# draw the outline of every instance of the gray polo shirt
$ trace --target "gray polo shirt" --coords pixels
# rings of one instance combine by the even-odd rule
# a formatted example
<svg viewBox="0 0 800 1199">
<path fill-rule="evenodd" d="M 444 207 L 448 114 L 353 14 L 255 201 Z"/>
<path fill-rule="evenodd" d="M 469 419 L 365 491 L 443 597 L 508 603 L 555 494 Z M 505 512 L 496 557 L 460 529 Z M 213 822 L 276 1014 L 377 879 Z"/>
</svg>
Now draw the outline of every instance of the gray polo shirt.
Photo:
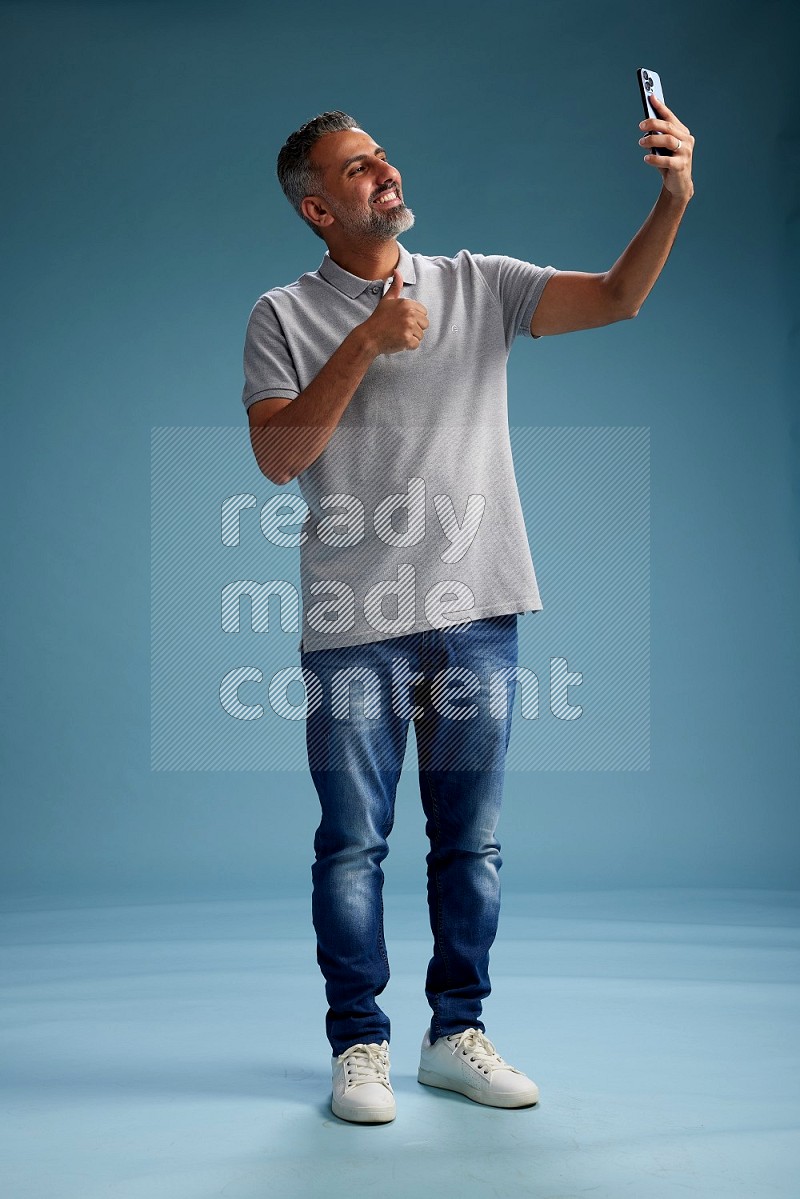
<svg viewBox="0 0 800 1199">
<path fill-rule="evenodd" d="M 542 610 L 513 467 L 507 416 L 506 360 L 516 335 L 530 336 L 530 322 L 545 284 L 557 270 L 501 255 L 474 254 L 464 249 L 453 257 L 411 254 L 398 242 L 403 294 L 425 305 L 430 323 L 419 349 L 378 356 L 370 366 L 321 454 L 283 492 L 292 505 L 277 519 L 284 545 L 291 534 L 299 541 L 303 621 L 300 647 L 305 651 L 357 645 L 496 615 Z M 391 281 L 361 279 L 338 266 L 327 251 L 319 269 L 262 295 L 251 310 L 244 347 L 244 408 L 265 397 L 295 398 L 310 383 L 350 331 L 370 316 Z"/>
</svg>

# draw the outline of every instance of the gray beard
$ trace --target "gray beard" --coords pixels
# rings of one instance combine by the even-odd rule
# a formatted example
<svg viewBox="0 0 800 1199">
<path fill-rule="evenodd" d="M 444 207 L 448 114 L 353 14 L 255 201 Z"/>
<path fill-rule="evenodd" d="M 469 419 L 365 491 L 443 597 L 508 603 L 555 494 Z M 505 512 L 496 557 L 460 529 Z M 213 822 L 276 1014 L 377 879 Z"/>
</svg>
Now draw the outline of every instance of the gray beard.
<svg viewBox="0 0 800 1199">
<path fill-rule="evenodd" d="M 325 197 L 331 211 L 346 232 L 374 241 L 384 241 L 404 233 L 414 225 L 415 219 L 413 211 L 404 204 L 381 213 L 373 209 L 366 213 L 356 215 L 351 211 L 341 209 Z"/>
</svg>

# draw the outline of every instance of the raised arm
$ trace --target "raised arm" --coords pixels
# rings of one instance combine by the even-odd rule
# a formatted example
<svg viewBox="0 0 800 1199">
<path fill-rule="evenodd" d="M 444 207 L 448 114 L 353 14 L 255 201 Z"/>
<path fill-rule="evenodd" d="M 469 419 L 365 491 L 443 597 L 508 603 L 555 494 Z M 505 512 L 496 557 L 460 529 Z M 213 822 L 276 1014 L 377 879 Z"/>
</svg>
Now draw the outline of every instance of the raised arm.
<svg viewBox="0 0 800 1199">
<path fill-rule="evenodd" d="M 662 189 L 657 201 L 644 224 L 620 257 L 609 270 L 601 274 L 560 271 L 547 282 L 531 321 L 531 333 L 536 336 L 560 333 L 601 326 L 636 316 L 666 263 L 684 213 L 694 191 L 691 170 L 695 140 L 686 126 L 655 96 L 650 101 L 663 112 L 663 118 L 648 118 L 639 124 L 643 134 L 639 144 L 651 148 L 657 146 L 671 150 L 671 157 L 646 153 L 644 161 L 658 169 L 662 177 Z"/>
</svg>

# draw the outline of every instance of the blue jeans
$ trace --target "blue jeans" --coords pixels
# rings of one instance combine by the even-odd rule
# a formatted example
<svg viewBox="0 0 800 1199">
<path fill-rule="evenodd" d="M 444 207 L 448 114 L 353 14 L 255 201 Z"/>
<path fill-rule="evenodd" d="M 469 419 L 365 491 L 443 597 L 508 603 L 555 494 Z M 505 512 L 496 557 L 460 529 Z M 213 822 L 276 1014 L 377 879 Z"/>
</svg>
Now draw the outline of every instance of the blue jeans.
<svg viewBox="0 0 800 1199">
<path fill-rule="evenodd" d="M 306 734 L 309 764 L 323 813 L 314 839 L 312 917 L 317 939 L 317 960 L 324 976 L 327 1002 L 326 1031 L 334 1055 L 357 1043 L 390 1041 L 390 1020 L 375 1001 L 391 977 L 383 924 L 383 863 L 394 818 L 395 795 L 405 753 L 409 722 L 415 724 L 420 790 L 430 848 L 427 858 L 427 898 L 434 945 L 424 988 L 432 1011 L 431 1040 L 474 1026 L 482 1030 L 482 1000 L 490 994 L 489 951 L 496 935 L 500 904 L 500 845 L 496 837 L 510 732 L 518 648 L 517 614 L 513 613 L 350 647 L 301 652 L 301 666 L 320 682 L 309 689 Z M 350 667 L 360 679 L 351 677 L 334 676 Z"/>
</svg>

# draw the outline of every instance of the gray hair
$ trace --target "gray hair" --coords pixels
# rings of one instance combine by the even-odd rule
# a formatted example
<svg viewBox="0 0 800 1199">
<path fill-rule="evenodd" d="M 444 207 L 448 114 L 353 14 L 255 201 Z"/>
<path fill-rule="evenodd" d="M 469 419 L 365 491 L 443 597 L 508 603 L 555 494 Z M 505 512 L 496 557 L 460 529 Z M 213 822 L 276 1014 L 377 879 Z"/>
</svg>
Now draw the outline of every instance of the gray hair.
<svg viewBox="0 0 800 1199">
<path fill-rule="evenodd" d="M 309 155 L 314 144 L 325 134 L 359 128 L 358 122 L 345 112 L 335 110 L 318 115 L 303 125 L 289 136 L 279 153 L 277 161 L 277 173 L 281 188 L 292 206 L 316 235 L 324 240 L 323 234 L 301 211 L 302 200 L 307 196 L 321 193 L 322 181 L 320 172 L 310 162 Z"/>
</svg>

